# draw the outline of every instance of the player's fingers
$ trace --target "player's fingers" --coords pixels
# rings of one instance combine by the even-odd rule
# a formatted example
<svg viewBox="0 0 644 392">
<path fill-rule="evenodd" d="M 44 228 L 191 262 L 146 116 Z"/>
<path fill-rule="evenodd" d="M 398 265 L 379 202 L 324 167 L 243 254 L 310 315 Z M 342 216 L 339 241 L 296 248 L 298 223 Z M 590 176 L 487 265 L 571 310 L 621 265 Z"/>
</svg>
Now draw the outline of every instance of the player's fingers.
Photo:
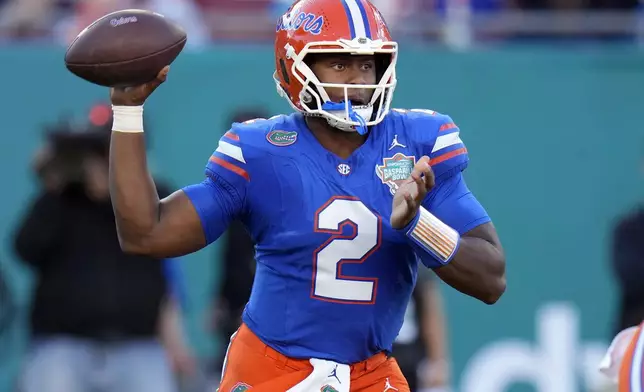
<svg viewBox="0 0 644 392">
<path fill-rule="evenodd" d="M 425 186 L 426 190 L 429 190 L 433 188 L 435 184 L 435 176 L 431 167 L 429 163 L 429 161 L 427 161 L 426 166 L 424 173 Z"/>
<path fill-rule="evenodd" d="M 148 96 L 157 89 L 160 85 L 166 81 L 169 72 L 170 66 L 165 66 L 157 75 L 157 77 L 153 80 L 144 85 L 144 92 L 146 96 Z"/>
<path fill-rule="evenodd" d="M 415 202 L 414 198 L 411 193 L 412 192 L 405 192 L 404 197 L 405 201 L 407 205 L 410 210 L 414 210 L 415 208 Z"/>
<path fill-rule="evenodd" d="M 427 157 L 422 157 L 414 166 L 413 168 L 410 176 L 415 180 L 421 178 L 423 174 L 425 167 L 425 159 L 423 159 Z"/>
<path fill-rule="evenodd" d="M 413 168 L 410 174 L 410 176 L 414 181 L 422 176 L 422 169 L 417 163 Z"/>
<path fill-rule="evenodd" d="M 170 67 L 171 66 L 167 65 L 158 73 L 157 78 L 159 81 L 160 79 L 163 83 L 166 79 L 170 69 Z"/>
<path fill-rule="evenodd" d="M 427 193 L 426 189 L 425 191 L 424 179 L 421 179 L 419 183 L 418 181 L 413 188 L 412 186 L 410 190 L 409 189 L 410 194 L 414 201 L 414 207 L 423 200 Z"/>
<path fill-rule="evenodd" d="M 412 174 L 411 178 L 410 178 L 406 184 L 406 191 L 405 195 L 409 194 L 412 199 L 416 200 L 419 198 L 420 194 L 425 187 L 424 183 L 424 179 L 418 174 Z"/>
<path fill-rule="evenodd" d="M 425 188 L 425 183 L 422 174 L 419 170 L 414 169 L 411 174 L 409 179 L 404 184 L 407 188 L 405 195 L 409 194 L 415 200 L 419 198 L 420 194 Z M 414 186 L 410 186 L 413 182 Z"/>
<path fill-rule="evenodd" d="M 418 171 L 413 171 L 411 177 L 418 187 L 422 187 L 426 186 L 424 184 L 423 174 L 422 170 L 416 170 Z"/>
</svg>

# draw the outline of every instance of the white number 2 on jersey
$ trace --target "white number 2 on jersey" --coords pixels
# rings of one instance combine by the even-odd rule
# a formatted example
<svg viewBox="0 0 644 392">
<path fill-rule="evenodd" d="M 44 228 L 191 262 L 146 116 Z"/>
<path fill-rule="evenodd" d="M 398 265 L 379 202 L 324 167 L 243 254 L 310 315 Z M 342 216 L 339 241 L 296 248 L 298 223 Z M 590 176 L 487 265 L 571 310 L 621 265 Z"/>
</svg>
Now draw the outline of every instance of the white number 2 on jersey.
<svg viewBox="0 0 644 392">
<path fill-rule="evenodd" d="M 377 283 L 377 278 L 352 277 L 343 275 L 342 266 L 346 263 L 354 263 L 361 264 L 380 246 L 381 224 L 380 217 L 373 213 L 360 201 L 354 198 L 342 197 L 334 197 L 317 211 L 315 218 L 315 231 L 333 235 L 315 251 L 314 256 L 312 296 L 321 300 L 344 303 L 371 304 L 375 302 Z M 348 225 L 353 228 L 353 232 L 343 236 L 343 228 Z"/>
</svg>

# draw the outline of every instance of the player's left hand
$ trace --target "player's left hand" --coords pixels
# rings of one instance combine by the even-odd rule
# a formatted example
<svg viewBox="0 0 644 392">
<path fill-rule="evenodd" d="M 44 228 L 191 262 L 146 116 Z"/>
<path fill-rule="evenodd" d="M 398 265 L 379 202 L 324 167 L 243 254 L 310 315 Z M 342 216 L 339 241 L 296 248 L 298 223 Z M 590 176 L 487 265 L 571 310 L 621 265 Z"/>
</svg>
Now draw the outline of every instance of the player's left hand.
<svg viewBox="0 0 644 392">
<path fill-rule="evenodd" d="M 390 221 L 391 226 L 395 229 L 401 229 L 411 222 L 417 214 L 422 202 L 427 194 L 435 186 L 435 176 L 429 164 L 429 157 L 423 156 L 415 165 L 409 178 L 401 183 L 394 196 Z"/>
</svg>

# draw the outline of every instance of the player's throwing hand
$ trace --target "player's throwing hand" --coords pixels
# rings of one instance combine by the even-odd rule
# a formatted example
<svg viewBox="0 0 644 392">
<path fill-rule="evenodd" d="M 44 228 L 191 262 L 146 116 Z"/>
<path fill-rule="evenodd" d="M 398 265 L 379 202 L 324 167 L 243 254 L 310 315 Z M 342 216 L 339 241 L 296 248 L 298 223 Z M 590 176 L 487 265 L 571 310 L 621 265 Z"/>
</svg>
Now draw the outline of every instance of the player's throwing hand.
<svg viewBox="0 0 644 392">
<path fill-rule="evenodd" d="M 169 66 L 167 66 L 162 69 L 154 80 L 139 86 L 123 88 L 110 88 L 110 96 L 112 105 L 119 106 L 139 106 L 143 105 L 145 101 L 156 89 L 160 85 L 166 80 L 169 70 Z"/>
<path fill-rule="evenodd" d="M 411 222 L 417 214 L 422 202 L 427 194 L 435 186 L 435 179 L 434 174 L 429 163 L 429 157 L 423 156 L 415 165 L 409 178 L 402 183 L 398 188 L 394 196 L 390 223 L 393 229 L 401 229 Z"/>
</svg>

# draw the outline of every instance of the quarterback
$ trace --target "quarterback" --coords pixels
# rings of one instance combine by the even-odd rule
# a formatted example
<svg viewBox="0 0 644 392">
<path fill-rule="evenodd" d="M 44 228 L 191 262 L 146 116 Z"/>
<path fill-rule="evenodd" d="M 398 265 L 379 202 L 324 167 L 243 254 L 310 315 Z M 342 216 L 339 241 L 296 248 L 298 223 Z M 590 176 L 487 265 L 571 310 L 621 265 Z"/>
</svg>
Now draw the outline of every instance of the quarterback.
<svg viewBox="0 0 644 392">
<path fill-rule="evenodd" d="M 146 164 L 142 119 L 144 100 L 166 80 L 169 68 L 164 68 L 154 82 L 132 88 L 111 90 L 114 119 L 110 161 L 110 188 L 121 244 L 124 251 L 166 257 L 179 256 L 199 250 L 216 240 L 233 220 L 242 220 L 256 243 L 256 276 L 240 329 L 231 337 L 220 388 L 221 392 L 262 391 L 350 391 L 355 392 L 410 391 L 390 351 L 399 331 L 419 268 L 431 268 L 442 280 L 461 292 L 492 305 L 505 291 L 505 256 L 490 217 L 468 188 L 462 174 L 470 161 L 458 127 L 449 116 L 425 109 L 390 109 L 395 87 L 398 50 L 379 11 L 367 0 L 296 0 L 276 25 L 274 78 L 279 94 L 293 106 L 294 113 L 234 124 L 221 138 L 206 164 L 204 181 L 181 189 L 160 201 Z"/>
</svg>

